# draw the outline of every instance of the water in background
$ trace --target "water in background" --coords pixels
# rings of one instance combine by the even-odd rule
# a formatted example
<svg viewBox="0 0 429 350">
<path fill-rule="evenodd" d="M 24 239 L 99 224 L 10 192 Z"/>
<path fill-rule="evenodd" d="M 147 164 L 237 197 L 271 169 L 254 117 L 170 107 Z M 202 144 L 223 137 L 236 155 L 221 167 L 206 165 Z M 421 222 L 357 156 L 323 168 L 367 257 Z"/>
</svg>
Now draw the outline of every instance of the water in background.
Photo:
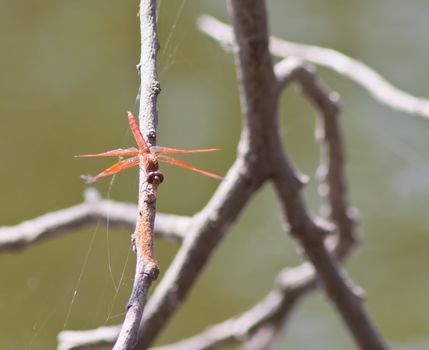
<svg viewBox="0 0 429 350">
<path fill-rule="evenodd" d="M 22 1 L 0 0 L 0 113 L 1 195 L 0 225 L 11 225 L 47 212 L 81 203 L 84 186 L 78 176 L 83 173 L 95 173 L 109 163 L 99 160 L 73 159 L 73 155 L 129 146 L 133 142 L 127 127 L 126 111 L 137 109 L 138 78 L 134 67 L 139 60 L 137 2 L 73 1 Z M 326 83 L 341 94 L 343 106 L 343 123 L 349 156 L 347 169 L 353 204 L 359 208 L 365 236 L 362 247 L 347 265 L 350 275 L 369 293 L 366 304 L 377 325 L 396 350 L 429 349 L 429 280 L 426 272 L 429 220 L 428 212 L 429 184 L 428 123 L 417 118 L 393 111 L 373 101 L 365 91 L 345 79 L 325 70 L 320 71 Z M 129 232 L 100 225 L 72 233 L 17 253 L 0 255 L 0 347 L 6 349 L 55 349 L 57 333 L 63 329 L 87 329 L 121 322 L 133 279 L 134 255 L 130 251 Z M 160 1 L 159 23 L 161 47 L 159 66 L 162 93 L 159 100 L 159 144 L 178 148 L 217 147 L 223 148 L 222 155 L 192 156 L 190 163 L 223 174 L 233 161 L 240 127 L 239 106 L 232 56 L 196 30 L 196 17 L 205 12 L 227 19 L 223 2 L 186 0 L 174 2 Z M 368 63 L 395 84 L 416 95 L 429 96 L 427 63 L 429 59 L 427 2 L 390 0 L 350 2 L 305 0 L 284 2 L 269 1 L 271 33 L 289 40 L 332 47 Z M 161 339 L 162 343 L 194 334 L 208 325 L 234 315 L 250 307 L 271 289 L 277 272 L 300 261 L 293 242 L 281 231 L 281 216 L 272 189 L 267 185 L 253 199 L 216 253 L 185 304 Z M 303 349 L 355 349 L 354 345 L 338 317 L 323 297 L 315 294 L 305 299 L 276 348 Z M 281 101 L 282 134 L 293 159 L 306 174 L 312 175 L 317 166 L 317 149 L 312 138 L 314 113 L 300 96 L 289 90 Z M 212 179 L 165 166 L 166 180 L 160 190 L 158 205 L 160 211 L 191 215 L 204 205 L 217 186 Z M 96 185 L 102 196 L 122 201 L 136 202 L 137 171 L 130 170 L 111 181 L 106 180 Z M 158 241 L 156 251 L 164 273 L 177 248 L 173 244 Z M 305 192 L 314 209 L 318 207 L 314 180 Z"/>
</svg>

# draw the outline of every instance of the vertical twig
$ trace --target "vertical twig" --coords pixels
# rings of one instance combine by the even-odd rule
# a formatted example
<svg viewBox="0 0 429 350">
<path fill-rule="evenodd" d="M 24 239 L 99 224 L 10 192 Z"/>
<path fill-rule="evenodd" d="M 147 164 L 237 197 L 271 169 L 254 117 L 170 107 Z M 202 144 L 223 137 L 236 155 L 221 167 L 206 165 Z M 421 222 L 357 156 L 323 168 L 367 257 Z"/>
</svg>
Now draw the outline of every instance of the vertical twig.
<svg viewBox="0 0 429 350">
<path fill-rule="evenodd" d="M 118 338 L 114 347 L 115 350 L 124 349 L 131 349 L 136 345 L 139 326 L 147 299 L 148 291 L 151 284 L 158 276 L 159 271 L 153 251 L 154 226 L 158 181 L 147 181 L 147 170 L 141 157 L 140 164 L 139 197 L 138 202 L 138 216 L 134 235 L 137 257 L 135 278 L 132 291 L 128 305 L 125 319 Z M 157 107 L 156 102 L 160 90 L 156 72 L 156 57 L 159 46 L 156 31 L 156 0 L 141 0 L 139 13 L 141 36 L 141 53 L 140 62 L 137 66 L 141 76 L 139 121 L 141 132 L 150 147 L 156 144 Z"/>
</svg>

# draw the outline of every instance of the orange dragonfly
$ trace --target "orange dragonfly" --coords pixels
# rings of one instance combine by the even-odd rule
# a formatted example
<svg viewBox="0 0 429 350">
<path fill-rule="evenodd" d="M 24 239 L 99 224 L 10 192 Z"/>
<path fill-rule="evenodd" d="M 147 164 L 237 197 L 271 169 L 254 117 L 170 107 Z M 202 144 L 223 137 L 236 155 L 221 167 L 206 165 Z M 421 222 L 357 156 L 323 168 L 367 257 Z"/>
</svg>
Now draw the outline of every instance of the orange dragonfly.
<svg viewBox="0 0 429 350">
<path fill-rule="evenodd" d="M 145 141 L 140 131 L 136 120 L 131 112 L 128 112 L 128 121 L 135 140 L 139 148 L 118 149 L 96 154 L 90 154 L 78 155 L 75 157 L 131 157 L 119 161 L 95 176 L 82 176 L 86 183 L 93 183 L 103 178 L 117 173 L 123 170 L 139 165 L 143 168 L 147 176 L 147 182 L 158 185 L 163 181 L 163 175 L 159 170 L 158 161 L 179 166 L 219 180 L 224 178 L 216 174 L 199 169 L 167 156 L 173 154 L 198 153 L 220 151 L 216 148 L 204 149 L 185 150 L 154 146 L 150 148 Z"/>
</svg>

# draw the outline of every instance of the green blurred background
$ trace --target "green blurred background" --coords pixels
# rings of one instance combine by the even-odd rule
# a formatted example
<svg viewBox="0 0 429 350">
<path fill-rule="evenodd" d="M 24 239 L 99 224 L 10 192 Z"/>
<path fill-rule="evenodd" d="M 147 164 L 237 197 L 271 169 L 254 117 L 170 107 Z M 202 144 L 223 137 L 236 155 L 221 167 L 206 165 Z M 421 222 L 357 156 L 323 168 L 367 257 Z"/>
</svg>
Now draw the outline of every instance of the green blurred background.
<svg viewBox="0 0 429 350">
<path fill-rule="evenodd" d="M 138 1 L 33 1 L 0 0 L 0 152 L 2 163 L 0 169 L 0 225 L 10 225 L 81 202 L 84 187 L 78 175 L 88 173 L 94 174 L 109 163 L 102 160 L 74 159 L 72 155 L 129 146 L 133 143 L 126 121 L 126 110 L 137 110 L 138 77 L 135 68 L 139 58 Z M 353 204 L 359 208 L 365 236 L 362 247 L 347 265 L 350 275 L 369 293 L 366 304 L 377 325 L 395 350 L 429 349 L 429 278 L 427 272 L 429 237 L 428 199 L 429 195 L 429 122 L 391 110 L 373 101 L 366 92 L 352 83 L 326 70 L 319 70 L 325 82 L 340 93 L 344 107 L 343 122 L 349 157 L 347 170 Z M 130 251 L 129 232 L 100 225 L 43 243 L 21 252 L 0 255 L 0 349 L 55 349 L 57 332 L 65 329 L 84 329 L 120 323 L 133 279 L 134 255 Z M 224 174 L 234 159 L 240 124 L 238 96 L 232 56 L 196 30 L 196 17 L 207 12 L 227 21 L 225 6 L 222 1 L 159 1 L 159 32 L 161 45 L 159 68 L 162 91 L 159 100 L 158 144 L 177 148 L 220 147 L 223 153 L 188 157 L 190 163 L 215 172 Z M 396 85 L 416 95 L 428 96 L 429 26 L 429 3 L 425 0 L 372 0 L 352 1 L 326 0 L 274 1 L 268 1 L 272 34 L 285 39 L 334 48 L 368 63 Z M 217 251 L 188 299 L 159 341 L 164 343 L 194 334 L 209 325 L 247 309 L 271 289 L 277 272 L 282 268 L 299 262 L 294 243 L 281 231 L 281 214 L 272 189 L 267 185 L 254 197 Z M 355 349 L 353 342 L 330 305 L 319 294 L 314 294 L 301 304 L 275 349 Z M 304 172 L 313 177 L 305 193 L 314 210 L 319 206 L 313 174 L 317 166 L 318 151 L 313 139 L 314 112 L 291 88 L 282 99 L 282 134 L 292 158 Z M 191 215 L 204 205 L 218 184 L 215 180 L 165 165 L 166 182 L 160 187 L 158 205 L 159 211 Z M 103 197 L 130 202 L 136 202 L 137 172 L 130 170 L 110 181 L 105 180 L 95 185 Z M 156 251 L 163 272 L 178 249 L 174 244 L 157 241 Z"/>
</svg>

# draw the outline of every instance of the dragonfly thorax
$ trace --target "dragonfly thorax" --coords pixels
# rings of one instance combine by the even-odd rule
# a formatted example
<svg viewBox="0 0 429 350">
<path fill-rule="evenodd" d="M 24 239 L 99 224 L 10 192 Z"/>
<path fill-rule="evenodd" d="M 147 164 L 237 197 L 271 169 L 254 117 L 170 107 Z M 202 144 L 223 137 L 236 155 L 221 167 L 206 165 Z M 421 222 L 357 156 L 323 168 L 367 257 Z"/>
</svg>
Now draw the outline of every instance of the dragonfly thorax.
<svg viewBox="0 0 429 350">
<path fill-rule="evenodd" d="M 144 170 L 147 175 L 147 182 L 156 186 L 163 182 L 164 177 L 163 175 L 159 170 L 159 166 L 157 157 L 155 153 L 149 152 L 139 156 L 143 158 Z"/>
<path fill-rule="evenodd" d="M 159 166 L 158 161 L 156 154 L 149 152 L 151 153 L 147 153 L 140 155 L 141 158 L 139 159 L 143 159 L 144 169 L 146 172 L 147 173 L 157 171 L 159 170 Z"/>
</svg>

